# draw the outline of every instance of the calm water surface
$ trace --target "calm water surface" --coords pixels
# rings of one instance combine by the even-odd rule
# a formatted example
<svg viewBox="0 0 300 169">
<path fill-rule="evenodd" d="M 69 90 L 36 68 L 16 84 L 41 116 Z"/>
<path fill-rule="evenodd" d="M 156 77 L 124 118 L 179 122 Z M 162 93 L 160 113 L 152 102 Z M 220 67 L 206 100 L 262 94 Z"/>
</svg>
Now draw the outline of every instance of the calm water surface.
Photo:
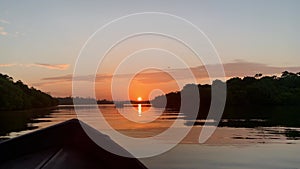
<svg viewBox="0 0 300 169">
<path fill-rule="evenodd" d="M 300 168 L 300 145 L 298 140 L 299 136 L 299 128 L 291 127 L 262 127 L 248 128 L 218 127 L 213 136 L 204 144 L 198 144 L 198 137 L 201 130 L 201 125 L 198 125 L 193 127 L 190 133 L 181 142 L 181 143 L 171 150 L 161 155 L 155 157 L 140 159 L 144 164 L 150 168 L 242 168 Z M 172 111 L 167 111 L 163 113 L 162 109 L 147 107 L 149 106 L 124 107 L 119 109 L 120 114 L 113 105 L 100 105 L 99 108 L 104 115 L 99 115 L 95 106 L 82 105 L 77 107 L 81 109 L 83 113 L 79 116 L 98 116 L 89 118 L 99 129 L 101 126 L 100 121 L 105 119 L 113 128 L 126 135 L 133 137 L 150 137 L 159 134 L 172 125 L 176 117 L 181 122 L 176 126 L 178 129 L 187 127 L 188 123 L 184 114 Z M 18 136 L 68 120 L 77 117 L 74 110 L 74 106 L 57 106 L 59 107 L 47 110 L 39 110 L 12 112 L 2 112 L 0 115 L 0 128 L 1 139 L 6 139 Z M 201 124 L 204 120 L 197 120 Z"/>
</svg>

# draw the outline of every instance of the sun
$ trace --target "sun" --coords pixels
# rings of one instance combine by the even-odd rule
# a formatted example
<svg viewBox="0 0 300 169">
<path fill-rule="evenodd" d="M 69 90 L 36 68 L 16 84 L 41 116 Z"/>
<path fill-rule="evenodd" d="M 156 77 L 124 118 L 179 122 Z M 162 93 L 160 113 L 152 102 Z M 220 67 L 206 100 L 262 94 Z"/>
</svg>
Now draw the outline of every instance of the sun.
<svg viewBox="0 0 300 169">
<path fill-rule="evenodd" d="M 138 101 L 142 101 L 142 97 L 138 97 L 137 100 Z"/>
</svg>

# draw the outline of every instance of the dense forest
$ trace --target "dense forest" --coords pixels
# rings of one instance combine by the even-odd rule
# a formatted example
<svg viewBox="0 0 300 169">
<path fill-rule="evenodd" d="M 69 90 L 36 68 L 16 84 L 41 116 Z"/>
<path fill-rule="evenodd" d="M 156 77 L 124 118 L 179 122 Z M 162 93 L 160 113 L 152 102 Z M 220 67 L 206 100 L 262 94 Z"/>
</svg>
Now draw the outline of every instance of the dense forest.
<svg viewBox="0 0 300 169">
<path fill-rule="evenodd" d="M 229 79 L 226 83 L 227 83 L 227 88 L 228 93 L 227 98 L 227 103 L 231 105 L 298 105 L 300 100 L 300 73 L 294 73 L 286 71 L 282 73 L 281 77 L 273 76 L 262 76 L 262 74 L 256 74 L 254 77 L 236 78 Z"/>
<path fill-rule="evenodd" d="M 284 71 L 280 77 L 274 76 L 264 76 L 261 74 L 257 74 L 252 77 L 243 77 L 245 78 L 235 77 L 226 81 L 227 91 L 227 96 L 225 110 L 222 118 L 259 118 L 264 117 L 268 118 L 274 115 L 266 111 L 261 111 L 260 108 L 265 107 L 275 107 L 281 106 L 290 107 L 299 105 L 300 99 L 300 73 L 295 73 Z M 191 87 L 198 87 L 200 98 L 200 106 L 198 116 L 198 118 L 203 119 L 207 117 L 207 114 L 210 107 L 211 97 L 211 85 L 191 84 L 187 84 L 181 91 L 168 93 L 167 95 L 158 96 L 151 102 L 154 107 L 162 107 L 161 102 L 165 97 L 167 101 L 166 108 L 173 109 L 180 109 L 181 93 Z M 212 85 L 216 82 L 221 82 L 217 79 Z M 238 111 L 232 110 L 234 109 L 238 109 Z M 266 112 L 264 113 L 256 113 L 258 112 Z M 245 110 L 252 110 L 251 112 Z"/>
<path fill-rule="evenodd" d="M 20 110 L 36 108 L 40 108 L 54 106 L 58 104 L 57 100 L 51 97 L 50 95 L 43 92 L 32 87 L 30 88 L 20 80 L 14 82 L 13 78 L 7 75 L 4 75 L 0 73 L 0 110 Z"/>
</svg>

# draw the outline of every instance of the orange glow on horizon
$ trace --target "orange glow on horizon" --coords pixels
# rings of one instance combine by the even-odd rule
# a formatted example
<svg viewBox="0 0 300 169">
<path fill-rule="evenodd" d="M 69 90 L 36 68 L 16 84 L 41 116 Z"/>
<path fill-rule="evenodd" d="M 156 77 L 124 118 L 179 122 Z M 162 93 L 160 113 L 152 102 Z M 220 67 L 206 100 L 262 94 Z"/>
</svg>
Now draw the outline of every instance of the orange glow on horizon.
<svg viewBox="0 0 300 169">
<path fill-rule="evenodd" d="M 112 78 L 108 78 L 100 82 L 96 82 L 95 88 L 96 94 L 97 99 L 102 99 L 113 100 L 111 99 L 127 100 L 138 101 L 138 97 L 140 97 L 143 99 L 140 101 L 147 101 L 153 99 L 155 95 L 152 95 L 154 90 L 160 90 L 164 93 L 168 93 L 174 91 L 179 91 L 180 89 L 176 81 L 166 72 L 160 70 L 152 69 L 148 69 L 140 72 L 135 75 L 130 82 L 129 86 L 123 84 L 121 80 L 114 89 L 112 87 Z M 111 94 L 112 88 L 117 95 L 116 94 L 117 98 L 112 98 L 112 92 Z"/>
<path fill-rule="evenodd" d="M 131 80 L 129 88 L 128 93 L 130 100 L 145 101 L 152 99 L 153 99 L 151 93 L 153 91 L 158 89 L 166 93 L 179 90 L 179 88 L 175 80 L 167 73 L 163 71 L 154 69 L 148 69 L 140 72 L 136 74 L 132 80 Z M 140 96 L 141 100 L 138 100 Z"/>
</svg>

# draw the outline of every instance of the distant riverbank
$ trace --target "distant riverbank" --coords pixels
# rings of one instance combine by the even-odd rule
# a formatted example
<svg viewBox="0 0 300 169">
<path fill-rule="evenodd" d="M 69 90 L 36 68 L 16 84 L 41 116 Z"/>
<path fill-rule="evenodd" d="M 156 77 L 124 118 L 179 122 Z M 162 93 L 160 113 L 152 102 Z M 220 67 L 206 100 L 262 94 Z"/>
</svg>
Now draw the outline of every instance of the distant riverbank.
<svg viewBox="0 0 300 169">
<path fill-rule="evenodd" d="M 60 105 L 74 105 L 74 100 L 76 105 L 80 105 L 97 104 L 150 104 L 150 101 L 146 100 L 147 101 L 136 101 L 132 100 L 128 101 L 113 101 L 104 99 L 100 100 L 97 100 L 93 98 L 74 97 L 73 97 L 57 97 L 58 103 Z"/>
</svg>

